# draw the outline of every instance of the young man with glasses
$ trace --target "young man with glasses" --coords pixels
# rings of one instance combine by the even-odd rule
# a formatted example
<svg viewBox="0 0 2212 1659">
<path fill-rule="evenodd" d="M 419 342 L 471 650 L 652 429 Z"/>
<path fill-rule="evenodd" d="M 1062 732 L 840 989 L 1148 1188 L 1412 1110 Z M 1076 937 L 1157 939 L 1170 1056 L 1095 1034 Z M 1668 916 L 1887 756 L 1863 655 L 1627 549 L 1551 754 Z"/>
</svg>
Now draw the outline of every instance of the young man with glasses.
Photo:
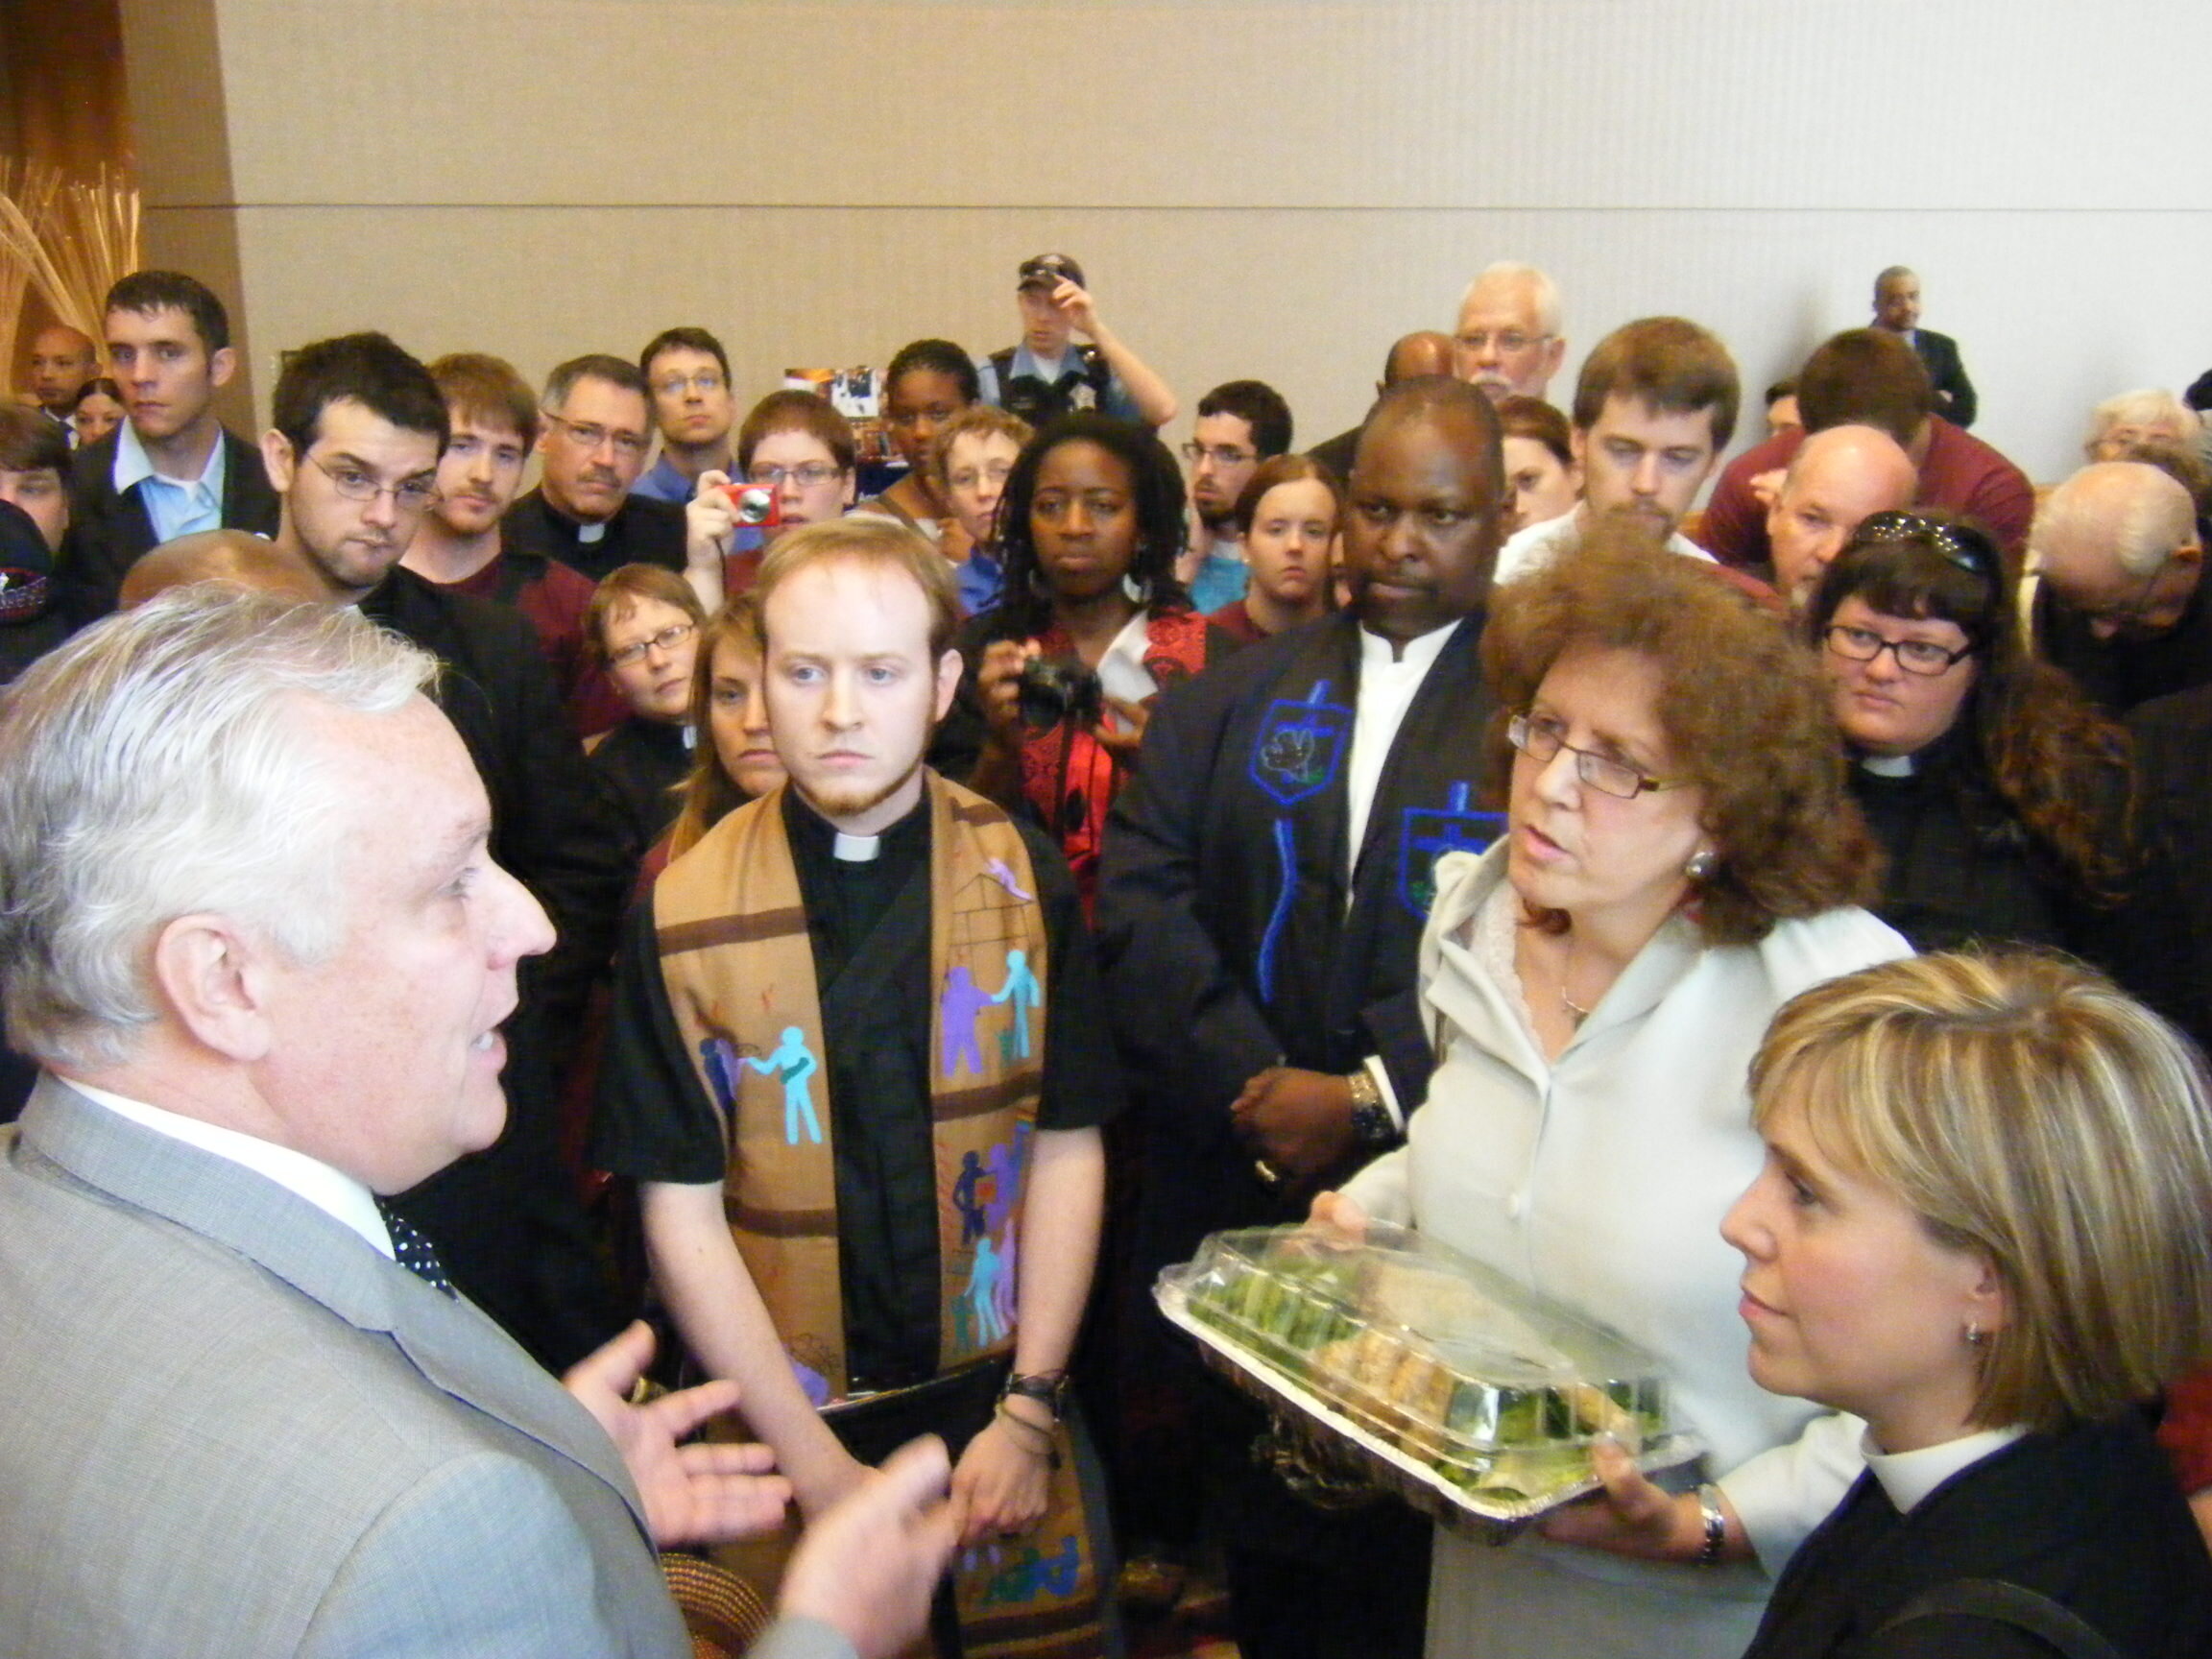
<svg viewBox="0 0 2212 1659">
<path fill-rule="evenodd" d="M 595 582 L 625 563 L 651 563 L 681 572 L 686 565 L 684 511 L 670 503 L 638 497 L 634 491 L 651 446 L 653 428 L 651 395 L 646 378 L 633 363 L 608 354 L 592 353 L 566 361 L 551 372 L 541 402 L 544 425 L 538 440 L 543 473 L 539 487 L 517 501 L 502 520 L 509 544 L 562 560 Z"/>
<path fill-rule="evenodd" d="M 622 1323 L 612 1286 L 602 1276 L 583 1213 L 555 1153 L 554 1033 L 575 1030 L 591 982 L 610 957 L 629 878 L 572 735 L 564 728 L 552 681 L 529 622 L 509 608 L 440 588 L 398 563 L 437 495 L 441 459 L 450 435 L 446 397 L 422 365 L 385 336 L 370 332 L 317 342 L 290 353 L 273 397 L 274 428 L 263 437 L 260 459 L 281 503 L 275 548 L 314 573 L 333 603 L 347 604 L 437 657 L 445 668 L 433 694 L 467 747 L 492 803 L 491 854 L 538 895 L 559 929 L 555 949 L 523 974 L 521 1011 L 508 1023 L 510 1131 L 494 1149 L 467 1158 L 398 1201 L 408 1219 L 436 1243 L 455 1283 L 548 1367 L 560 1371 L 612 1336 Z"/>
<path fill-rule="evenodd" d="M 1291 412 L 1283 397 L 1267 384 L 1247 378 L 1217 385 L 1199 401 L 1192 438 L 1182 445 L 1183 457 L 1190 467 L 1190 502 L 1194 526 L 1177 574 L 1190 589 L 1192 607 L 1203 614 L 1242 598 L 1249 576 L 1236 528 L 1236 504 L 1262 462 L 1289 450 L 1293 428 Z"/>
<path fill-rule="evenodd" d="M 733 457 L 730 438 L 734 421 L 733 390 L 727 353 L 715 336 L 699 326 L 678 326 L 660 332 L 640 353 L 639 366 L 648 385 L 662 445 L 659 460 L 635 484 L 632 494 L 684 506 L 693 497 L 701 475 L 709 470 L 731 471 Z"/>
</svg>

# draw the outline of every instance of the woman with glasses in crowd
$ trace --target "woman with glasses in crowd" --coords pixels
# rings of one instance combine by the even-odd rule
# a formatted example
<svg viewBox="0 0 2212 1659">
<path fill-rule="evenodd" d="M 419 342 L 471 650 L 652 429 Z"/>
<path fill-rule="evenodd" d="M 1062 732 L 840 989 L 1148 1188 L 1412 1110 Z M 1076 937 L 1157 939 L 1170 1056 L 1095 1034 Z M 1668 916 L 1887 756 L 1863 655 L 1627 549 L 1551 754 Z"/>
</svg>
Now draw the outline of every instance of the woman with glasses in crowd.
<svg viewBox="0 0 2212 1659">
<path fill-rule="evenodd" d="M 1888 856 L 1884 893 L 1876 911 L 1924 950 L 1981 941 L 2052 945 L 2097 956 L 2130 871 L 2125 819 L 2131 776 L 2125 735 L 2092 709 L 2061 672 L 2030 657 L 2023 642 L 2013 584 L 1992 541 L 1973 522 L 1932 509 L 1876 514 L 1863 521 L 1823 575 L 1807 614 L 1839 726 L 1851 755 L 1850 789 Z"/>
<path fill-rule="evenodd" d="M 586 646 L 628 707 L 628 717 L 589 744 L 589 762 L 621 829 L 626 860 L 632 868 L 670 827 L 679 806 L 675 791 L 691 767 L 691 686 L 704 611 L 685 577 L 659 565 L 632 563 L 618 567 L 598 584 L 585 617 Z"/>
<path fill-rule="evenodd" d="M 1752 1070 L 1753 1116 L 1767 1149 L 1764 1171 L 1729 1214 L 1723 1231 L 1743 1258 L 1742 1310 L 1760 1384 L 1863 1419 L 1867 1473 L 1787 1566 L 1747 1659 L 2200 1655 L 2212 1651 L 2212 1564 L 2142 1409 L 2204 1353 L 2212 1328 L 2212 1116 L 2199 1059 L 2174 1031 L 2089 972 L 2054 957 L 1931 956 L 1876 967 L 1806 992 L 1780 1012 Z"/>
<path fill-rule="evenodd" d="M 1421 1012 L 1436 1042 L 1436 1070 L 1405 1144 L 1314 1205 L 1317 1216 L 1357 1226 L 1361 1214 L 1416 1227 L 1614 1328 L 1660 1358 L 1678 1416 L 1707 1446 L 1714 1484 L 1623 1518 L 1602 1503 L 1565 1512 L 1504 1549 L 1442 1528 L 1436 1536 L 1427 1643 L 1430 1654 L 1590 1659 L 1656 1652 L 1735 1659 L 1755 1630 L 1769 1581 L 1751 1556 L 1779 1562 L 1841 1497 L 1856 1451 L 1807 1405 L 1768 1396 L 1744 1374 L 1745 1337 L 1736 1312 L 1738 1265 L 1718 1226 L 1761 1164 L 1745 1090 L 1746 1068 L 1775 1009 L 1809 985 L 1908 952 L 1899 936 L 1856 905 L 1872 894 L 1876 853 L 1845 800 L 1824 692 L 1806 652 L 1767 612 L 1632 520 L 1597 522 L 1580 550 L 1495 595 L 1482 656 L 1504 723 L 1493 777 L 1506 781 L 1506 833 L 1482 855 L 1448 854 L 1419 955 Z"/>
</svg>

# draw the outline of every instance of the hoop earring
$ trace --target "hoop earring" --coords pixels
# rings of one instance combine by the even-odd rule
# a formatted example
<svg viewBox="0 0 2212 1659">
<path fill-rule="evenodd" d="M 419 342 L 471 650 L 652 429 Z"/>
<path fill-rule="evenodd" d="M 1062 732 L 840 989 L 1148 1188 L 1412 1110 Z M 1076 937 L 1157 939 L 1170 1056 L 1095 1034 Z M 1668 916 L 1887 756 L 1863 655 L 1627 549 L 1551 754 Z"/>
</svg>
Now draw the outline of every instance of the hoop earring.
<svg viewBox="0 0 2212 1659">
<path fill-rule="evenodd" d="M 1710 879 L 1717 872 L 1719 862 L 1718 854 L 1708 849 L 1700 849 L 1692 855 L 1684 866 L 1684 876 L 1691 880 L 1702 882 Z"/>
<path fill-rule="evenodd" d="M 1149 583 L 1141 581 L 1131 573 L 1125 573 L 1121 580 L 1122 590 L 1131 603 L 1142 608 L 1148 604 L 1150 595 Z"/>
</svg>

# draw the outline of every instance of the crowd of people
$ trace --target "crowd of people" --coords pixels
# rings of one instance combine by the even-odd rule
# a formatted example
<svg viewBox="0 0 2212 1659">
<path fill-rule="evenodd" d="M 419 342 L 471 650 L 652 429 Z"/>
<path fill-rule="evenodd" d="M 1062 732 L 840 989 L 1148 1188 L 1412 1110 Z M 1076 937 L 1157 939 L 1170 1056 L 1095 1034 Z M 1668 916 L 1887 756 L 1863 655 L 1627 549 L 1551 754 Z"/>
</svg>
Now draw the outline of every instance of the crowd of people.
<svg viewBox="0 0 2212 1659">
<path fill-rule="evenodd" d="M 1825 340 L 1757 405 L 1767 435 L 1721 466 L 1749 410 L 1722 337 L 1683 317 L 1633 319 L 1598 340 L 1562 400 L 1563 297 L 1529 265 L 1483 269 L 1452 326 L 1392 341 L 1365 421 L 1301 452 L 1285 397 L 1249 375 L 1209 390 L 1176 456 L 1177 394 L 1103 320 L 1075 259 L 1046 252 L 1018 267 L 1019 345 L 985 355 L 929 337 L 889 357 L 877 429 L 800 386 L 742 405 L 722 344 L 692 325 L 524 376 L 477 351 L 421 361 L 377 332 L 288 349 L 257 443 L 214 412 L 236 365 L 223 301 L 190 275 L 146 270 L 115 284 L 99 343 L 54 328 L 35 341 L 28 400 L 0 412 L 0 956 L 16 1126 L 0 1167 L 1 1382 L 34 1412 L 0 1459 L 0 1645 L 12 1651 L 683 1652 L 652 1551 L 699 1551 L 781 1600 L 761 1655 L 1124 1653 L 1127 1614 L 1218 1575 L 1246 1657 L 2202 1652 L 2212 1636 L 2212 879 L 2201 757 L 2212 724 L 2211 470 L 2198 411 L 2162 391 L 2100 403 L 2077 472 L 2041 490 L 1970 430 L 1980 404 L 1957 342 L 1919 326 L 1919 277 L 1882 271 L 1868 325 Z M 1322 1503 L 1283 1472 L 1267 1414 L 1214 1377 L 1152 1304 L 1154 1278 L 1226 1227 L 1408 1225 L 1607 1325 L 1657 1356 L 1701 1462 L 1656 1484 L 1617 1446 L 1593 1449 L 1599 1491 L 1497 1549 L 1380 1494 Z"/>
</svg>

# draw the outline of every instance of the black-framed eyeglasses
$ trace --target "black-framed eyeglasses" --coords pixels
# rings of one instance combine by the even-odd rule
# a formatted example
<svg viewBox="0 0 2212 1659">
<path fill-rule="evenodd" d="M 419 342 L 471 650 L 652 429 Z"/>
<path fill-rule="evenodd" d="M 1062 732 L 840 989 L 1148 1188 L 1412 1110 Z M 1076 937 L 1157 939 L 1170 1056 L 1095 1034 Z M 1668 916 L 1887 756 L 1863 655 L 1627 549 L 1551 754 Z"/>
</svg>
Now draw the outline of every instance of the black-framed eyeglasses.
<svg viewBox="0 0 2212 1659">
<path fill-rule="evenodd" d="M 383 494 L 391 494 L 397 507 L 415 512 L 426 510 L 437 494 L 435 474 L 425 474 L 406 479 L 397 485 L 383 485 L 372 474 L 349 465 L 333 466 L 310 453 L 306 458 L 328 478 L 336 493 L 348 500 L 372 501 Z"/>
<path fill-rule="evenodd" d="M 695 632 L 695 624 L 686 620 L 669 626 L 646 638 L 609 652 L 607 659 L 609 665 L 619 668 L 642 661 L 652 650 L 672 651 Z"/>
<path fill-rule="evenodd" d="M 588 452 L 594 452 L 610 441 L 617 452 L 628 458 L 642 458 L 650 446 L 650 439 L 647 435 L 628 430 L 612 428 L 596 423 L 572 421 L 564 417 L 547 413 L 544 418 L 565 432 L 569 440 Z"/>
<path fill-rule="evenodd" d="M 1575 755 L 1577 779 L 1600 792 L 1622 799 L 1633 799 L 1647 791 L 1659 792 L 1687 786 L 1687 781 L 1668 781 L 1650 777 L 1629 762 L 1597 752 L 1581 749 L 1566 742 L 1566 726 L 1551 718 L 1518 714 L 1509 720 L 1506 736 L 1513 747 L 1539 764 L 1547 764 L 1563 750 Z"/>
<path fill-rule="evenodd" d="M 1188 441 L 1180 445 L 1180 451 L 1185 460 L 1196 466 L 1210 459 L 1218 467 L 1226 469 L 1254 462 L 1259 458 L 1255 452 L 1229 445 L 1205 445 L 1193 441 Z"/>
<path fill-rule="evenodd" d="M 1974 655 L 1976 648 L 1972 643 L 1956 651 L 1930 640 L 1893 639 L 1867 629 L 1834 623 L 1823 631 L 1827 647 L 1847 660 L 1871 663 L 1887 649 L 1892 653 L 1900 668 L 1916 676 L 1935 677 L 1944 674 L 1959 661 Z"/>
<path fill-rule="evenodd" d="M 1862 521 L 1852 538 L 1855 542 L 1867 543 L 1917 541 L 1925 542 L 1954 565 L 1993 582 L 2002 565 L 1996 548 L 1983 533 L 1968 525 L 1939 519 L 1906 510 L 1887 510 L 1871 515 Z"/>
</svg>

